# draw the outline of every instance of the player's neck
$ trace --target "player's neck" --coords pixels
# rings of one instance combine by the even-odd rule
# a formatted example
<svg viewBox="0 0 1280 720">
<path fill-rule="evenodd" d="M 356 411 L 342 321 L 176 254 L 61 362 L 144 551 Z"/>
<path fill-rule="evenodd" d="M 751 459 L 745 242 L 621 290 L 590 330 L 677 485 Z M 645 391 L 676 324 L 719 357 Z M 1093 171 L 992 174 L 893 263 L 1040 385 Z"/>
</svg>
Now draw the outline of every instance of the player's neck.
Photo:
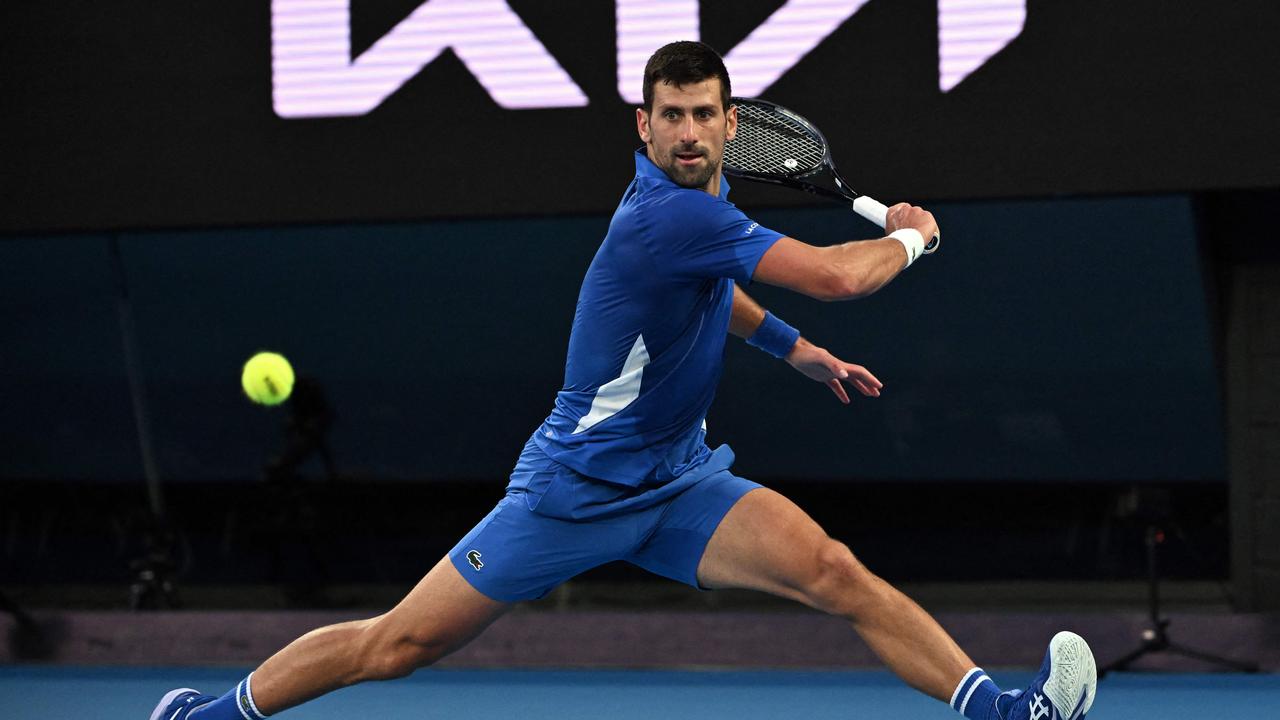
<svg viewBox="0 0 1280 720">
<path fill-rule="evenodd" d="M 714 197 L 719 197 L 720 193 L 721 178 L 721 172 L 718 168 L 717 170 L 710 179 L 707 185 L 702 189 L 706 192 Z"/>
</svg>

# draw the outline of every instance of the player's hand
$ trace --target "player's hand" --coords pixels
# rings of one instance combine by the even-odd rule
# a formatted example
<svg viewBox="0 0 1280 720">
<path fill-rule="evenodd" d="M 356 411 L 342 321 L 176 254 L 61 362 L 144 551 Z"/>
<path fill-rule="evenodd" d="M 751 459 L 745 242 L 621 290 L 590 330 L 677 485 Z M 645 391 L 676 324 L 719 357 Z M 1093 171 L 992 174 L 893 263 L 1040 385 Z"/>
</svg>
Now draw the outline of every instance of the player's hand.
<svg viewBox="0 0 1280 720">
<path fill-rule="evenodd" d="M 888 208 L 886 219 L 886 232 L 891 233 L 899 229 L 910 228 L 918 231 L 927 243 L 940 230 L 932 214 L 917 206 L 913 206 L 908 203 L 900 203 Z"/>
<path fill-rule="evenodd" d="M 844 384 L 854 387 L 865 396 L 878 397 L 883 384 L 865 367 L 840 360 L 824 349 L 816 346 L 801 337 L 785 359 L 791 366 L 809 378 L 827 385 L 842 403 L 849 404 L 850 400 Z"/>
</svg>

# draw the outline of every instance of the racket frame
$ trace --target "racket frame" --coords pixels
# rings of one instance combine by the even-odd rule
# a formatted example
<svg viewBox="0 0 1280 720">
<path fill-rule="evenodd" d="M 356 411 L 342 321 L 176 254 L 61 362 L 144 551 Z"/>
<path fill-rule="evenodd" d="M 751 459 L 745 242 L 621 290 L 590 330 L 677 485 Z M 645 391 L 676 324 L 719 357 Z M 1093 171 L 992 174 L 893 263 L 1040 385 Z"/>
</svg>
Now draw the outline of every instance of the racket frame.
<svg viewBox="0 0 1280 720">
<path fill-rule="evenodd" d="M 756 172 L 732 166 L 726 161 L 723 166 L 724 174 L 757 182 L 784 186 L 843 203 L 851 203 L 853 209 L 860 215 L 884 229 L 887 219 L 887 207 L 875 199 L 854 191 L 837 170 L 828 140 L 816 125 L 791 110 L 772 102 L 755 98 L 731 97 L 730 106 L 749 104 L 764 108 L 791 121 L 813 136 L 821 143 L 823 156 L 819 163 L 809 168 L 800 168 L 791 173 L 785 174 Z M 813 183 L 807 180 L 825 169 L 830 175 L 838 190 Z M 936 232 L 923 250 L 927 254 L 936 250 L 941 239 Z"/>
</svg>

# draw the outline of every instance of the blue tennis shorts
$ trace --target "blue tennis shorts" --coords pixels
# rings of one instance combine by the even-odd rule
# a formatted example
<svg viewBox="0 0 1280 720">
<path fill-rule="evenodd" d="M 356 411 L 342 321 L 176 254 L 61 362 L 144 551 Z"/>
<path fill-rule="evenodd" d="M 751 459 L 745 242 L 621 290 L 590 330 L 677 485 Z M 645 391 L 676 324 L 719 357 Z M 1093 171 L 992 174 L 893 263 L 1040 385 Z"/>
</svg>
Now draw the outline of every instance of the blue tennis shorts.
<svg viewBox="0 0 1280 720">
<path fill-rule="evenodd" d="M 762 486 L 728 472 L 734 456 L 728 446 L 720 446 L 707 460 L 668 483 L 652 488 L 626 488 L 587 478 L 548 457 L 531 441 L 525 448 L 503 499 L 448 553 L 456 568 L 477 590 L 496 601 L 515 602 L 543 597 L 559 584 L 589 569 L 621 559 L 657 574 L 698 588 L 696 573 L 707 544 L 724 516 L 743 495 Z"/>
</svg>

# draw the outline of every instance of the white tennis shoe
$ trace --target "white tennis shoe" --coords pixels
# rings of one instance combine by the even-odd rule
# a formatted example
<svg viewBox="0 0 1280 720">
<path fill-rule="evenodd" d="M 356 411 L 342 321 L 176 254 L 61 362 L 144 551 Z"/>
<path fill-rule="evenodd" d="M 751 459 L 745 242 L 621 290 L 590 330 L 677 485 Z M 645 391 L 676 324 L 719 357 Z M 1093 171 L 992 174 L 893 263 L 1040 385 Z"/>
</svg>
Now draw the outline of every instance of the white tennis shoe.
<svg viewBox="0 0 1280 720">
<path fill-rule="evenodd" d="M 1005 692 L 997 700 L 997 713 L 1005 720 L 1082 720 L 1091 708 L 1096 694 L 1097 677 L 1095 660 L 1089 647 L 1083 638 L 1072 632 L 1062 631 L 1053 637 L 1036 678 L 1026 690 Z"/>
</svg>

